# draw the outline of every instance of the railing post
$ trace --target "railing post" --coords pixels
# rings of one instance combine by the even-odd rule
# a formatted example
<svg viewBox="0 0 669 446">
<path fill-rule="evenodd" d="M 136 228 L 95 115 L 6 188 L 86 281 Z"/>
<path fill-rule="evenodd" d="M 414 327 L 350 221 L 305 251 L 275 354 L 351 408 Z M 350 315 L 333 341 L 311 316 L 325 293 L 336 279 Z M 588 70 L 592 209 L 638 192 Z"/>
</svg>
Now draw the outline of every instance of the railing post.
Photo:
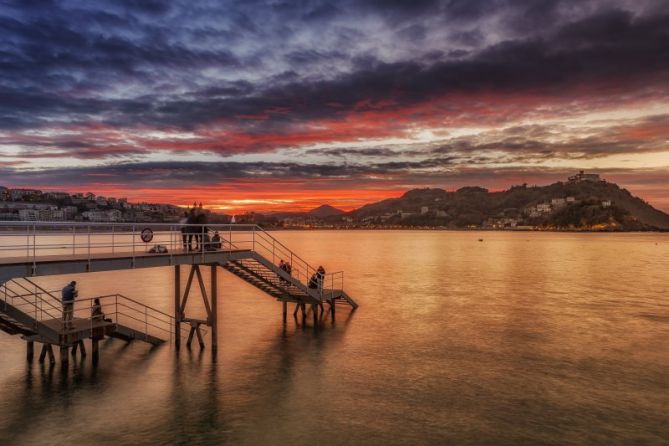
<svg viewBox="0 0 669 446">
<path fill-rule="evenodd" d="M 72 239 L 72 255 L 74 256 L 76 253 L 76 225 L 73 224 L 72 229 L 73 238 Z"/>
<path fill-rule="evenodd" d="M 90 224 L 86 227 L 88 228 L 87 235 L 88 254 L 88 260 L 90 263 L 91 251 L 91 228 Z"/>
<path fill-rule="evenodd" d="M 145 338 L 148 339 L 148 307 L 145 306 L 144 308 L 145 312 Z"/>
<path fill-rule="evenodd" d="M 32 271 L 34 276 L 36 273 L 36 223 L 34 223 L 33 226 L 33 267 Z"/>
<path fill-rule="evenodd" d="M 132 265 L 134 268 L 135 262 L 135 226 L 133 223 L 132 230 L 131 240 L 132 242 Z"/>
<path fill-rule="evenodd" d="M 112 254 L 114 254 L 115 250 L 115 227 L 113 223 L 112 224 Z"/>
</svg>

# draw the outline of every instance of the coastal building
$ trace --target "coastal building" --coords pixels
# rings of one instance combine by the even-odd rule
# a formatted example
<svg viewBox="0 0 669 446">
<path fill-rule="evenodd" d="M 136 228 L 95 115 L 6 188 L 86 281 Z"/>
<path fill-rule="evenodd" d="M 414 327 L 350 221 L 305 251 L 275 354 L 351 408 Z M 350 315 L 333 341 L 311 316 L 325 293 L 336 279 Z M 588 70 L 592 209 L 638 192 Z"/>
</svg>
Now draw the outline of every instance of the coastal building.
<svg viewBox="0 0 669 446">
<path fill-rule="evenodd" d="M 122 220 L 122 215 L 120 211 L 115 209 L 110 210 L 103 210 L 105 211 L 95 210 L 87 211 L 83 212 L 82 216 L 89 221 L 94 222 L 118 222 Z"/>
<path fill-rule="evenodd" d="M 598 174 L 586 173 L 582 170 L 578 174 L 568 177 L 569 182 L 598 182 L 603 181 Z"/>
<path fill-rule="evenodd" d="M 56 192 L 48 192 L 44 194 L 44 198 L 46 199 L 55 200 L 65 200 L 70 198 L 70 196 L 68 193 L 64 192 L 54 191 Z"/>
<path fill-rule="evenodd" d="M 10 196 L 9 189 L 3 186 L 0 186 L 0 201 L 4 201 L 8 200 Z"/>
<path fill-rule="evenodd" d="M 567 197 L 566 197 L 565 201 L 569 204 L 575 203 L 576 200 L 575 197 L 571 196 Z"/>
<path fill-rule="evenodd" d="M 24 200 L 34 200 L 40 198 L 42 194 L 41 190 L 29 189 L 10 189 L 10 198 L 15 201 Z"/>
<path fill-rule="evenodd" d="M 18 213 L 19 219 L 21 221 L 39 221 L 43 222 L 50 221 L 65 221 L 65 214 L 63 210 L 57 209 L 20 209 Z"/>
<path fill-rule="evenodd" d="M 547 203 L 541 203 L 536 205 L 536 209 L 538 213 L 550 213 L 552 210 L 551 204 Z"/>
<path fill-rule="evenodd" d="M 427 206 L 422 206 L 420 211 L 421 215 L 424 215 L 428 213 L 429 211 L 429 207 Z"/>
<path fill-rule="evenodd" d="M 612 201 L 610 200 L 605 200 L 601 202 L 601 204 L 603 208 L 607 208 L 611 206 L 612 205 Z"/>
<path fill-rule="evenodd" d="M 559 208 L 563 207 L 567 204 L 566 199 L 562 198 L 555 198 L 551 200 L 551 204 L 553 208 Z"/>
</svg>

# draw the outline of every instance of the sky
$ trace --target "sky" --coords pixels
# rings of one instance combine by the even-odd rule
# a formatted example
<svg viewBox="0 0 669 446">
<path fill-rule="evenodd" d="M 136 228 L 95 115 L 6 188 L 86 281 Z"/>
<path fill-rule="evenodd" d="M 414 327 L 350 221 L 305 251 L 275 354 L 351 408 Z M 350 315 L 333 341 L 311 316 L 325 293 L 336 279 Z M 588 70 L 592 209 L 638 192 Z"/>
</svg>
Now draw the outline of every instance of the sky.
<svg viewBox="0 0 669 446">
<path fill-rule="evenodd" d="M 348 210 L 419 187 L 456 188 L 477 185 L 500 191 L 516 184 L 550 184 L 582 169 L 596 173 L 669 212 L 669 2 L 662 0 L 340 0 L 258 0 L 226 1 L 98 0 L 94 1 L 0 0 L 0 185 L 80 192 L 183 205 L 197 201 L 222 212 L 305 210 L 326 203 Z"/>
</svg>

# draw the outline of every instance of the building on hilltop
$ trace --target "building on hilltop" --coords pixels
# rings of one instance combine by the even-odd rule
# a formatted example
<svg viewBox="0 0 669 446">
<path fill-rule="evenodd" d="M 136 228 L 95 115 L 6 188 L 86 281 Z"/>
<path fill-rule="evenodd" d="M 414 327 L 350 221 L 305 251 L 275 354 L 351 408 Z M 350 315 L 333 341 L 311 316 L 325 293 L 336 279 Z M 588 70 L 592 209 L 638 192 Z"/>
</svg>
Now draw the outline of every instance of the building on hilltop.
<svg viewBox="0 0 669 446">
<path fill-rule="evenodd" d="M 599 182 L 603 181 L 598 174 L 586 173 L 581 169 L 578 174 L 568 177 L 569 182 Z"/>
</svg>

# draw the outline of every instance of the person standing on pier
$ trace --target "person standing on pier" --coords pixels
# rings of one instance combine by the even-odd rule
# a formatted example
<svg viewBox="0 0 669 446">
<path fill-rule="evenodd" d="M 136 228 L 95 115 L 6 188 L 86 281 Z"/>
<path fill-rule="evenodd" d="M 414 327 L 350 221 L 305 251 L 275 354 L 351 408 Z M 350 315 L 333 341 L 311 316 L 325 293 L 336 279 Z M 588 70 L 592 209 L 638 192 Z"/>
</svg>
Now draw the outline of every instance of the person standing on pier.
<svg viewBox="0 0 669 446">
<path fill-rule="evenodd" d="M 188 228 L 186 225 L 188 222 L 188 212 L 184 212 L 183 217 L 179 220 L 181 235 L 182 233 L 182 243 L 184 251 L 188 251 Z"/>
<path fill-rule="evenodd" d="M 196 222 L 196 212 L 197 210 L 195 206 L 190 210 L 187 220 L 187 224 L 186 231 L 188 235 L 187 246 L 187 251 L 192 251 L 192 243 L 194 237 L 197 244 L 197 234 L 196 236 L 197 228 L 193 226 Z"/>
<path fill-rule="evenodd" d="M 73 328 L 73 322 L 74 303 L 75 299 L 78 295 L 78 290 L 76 290 L 76 281 L 72 281 L 66 286 L 62 290 L 63 319 L 63 324 L 64 328 L 69 329 Z"/>
</svg>

